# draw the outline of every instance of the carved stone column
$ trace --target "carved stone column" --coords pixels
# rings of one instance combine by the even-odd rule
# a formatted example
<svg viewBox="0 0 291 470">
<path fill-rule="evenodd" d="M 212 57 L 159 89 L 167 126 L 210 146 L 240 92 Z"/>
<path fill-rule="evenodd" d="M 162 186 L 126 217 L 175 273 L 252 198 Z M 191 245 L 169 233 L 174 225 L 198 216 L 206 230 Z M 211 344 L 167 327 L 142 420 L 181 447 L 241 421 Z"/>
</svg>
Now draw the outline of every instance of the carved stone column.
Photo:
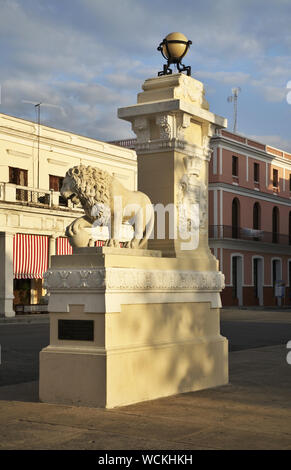
<svg viewBox="0 0 291 470">
<path fill-rule="evenodd" d="M 226 126 L 226 120 L 210 112 L 208 104 L 204 96 L 204 88 L 202 83 L 183 74 L 174 75 L 148 79 L 143 85 L 143 92 L 139 94 L 137 105 L 119 109 L 118 114 L 120 118 L 130 121 L 137 137 L 138 171 L 138 188 L 149 196 L 154 205 L 161 204 L 175 210 L 175 217 L 169 217 L 163 240 L 156 231 L 154 239 L 149 242 L 149 248 L 161 250 L 165 257 L 192 258 L 194 264 L 193 269 L 202 269 L 206 261 L 207 269 L 217 269 L 216 262 L 208 247 L 208 165 L 211 154 L 209 146 L 210 138 L 217 129 Z"/>
</svg>

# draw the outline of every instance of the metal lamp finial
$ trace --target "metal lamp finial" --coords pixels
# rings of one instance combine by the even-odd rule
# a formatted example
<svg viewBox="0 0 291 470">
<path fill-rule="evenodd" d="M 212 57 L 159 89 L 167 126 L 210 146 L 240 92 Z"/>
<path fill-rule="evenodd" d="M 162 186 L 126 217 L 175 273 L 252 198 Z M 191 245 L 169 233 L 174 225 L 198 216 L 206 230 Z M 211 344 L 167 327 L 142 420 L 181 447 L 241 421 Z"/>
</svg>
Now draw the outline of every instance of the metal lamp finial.
<svg viewBox="0 0 291 470">
<path fill-rule="evenodd" d="M 158 76 L 172 74 L 172 70 L 170 67 L 171 64 L 176 64 L 178 71 L 182 72 L 186 71 L 187 75 L 191 77 L 191 67 L 183 65 L 181 61 L 188 51 L 189 48 L 193 41 L 188 40 L 186 36 L 178 32 L 174 32 L 167 35 L 159 45 L 157 49 L 161 52 L 162 56 L 167 60 L 167 64 L 164 64 L 163 71 L 158 72 Z"/>
</svg>

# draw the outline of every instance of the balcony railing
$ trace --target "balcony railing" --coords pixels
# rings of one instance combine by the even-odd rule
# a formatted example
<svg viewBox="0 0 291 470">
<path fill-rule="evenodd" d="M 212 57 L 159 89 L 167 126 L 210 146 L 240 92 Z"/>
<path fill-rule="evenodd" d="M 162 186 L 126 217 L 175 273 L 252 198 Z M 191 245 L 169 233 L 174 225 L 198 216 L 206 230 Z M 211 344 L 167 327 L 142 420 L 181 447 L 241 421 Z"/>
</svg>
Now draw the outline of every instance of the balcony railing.
<svg viewBox="0 0 291 470">
<path fill-rule="evenodd" d="M 291 237 L 288 235 L 275 232 L 267 232 L 263 230 L 257 230 L 249 228 L 243 227 L 230 226 L 222 225 L 215 225 L 209 226 L 209 239 L 236 239 L 252 241 L 264 243 L 276 243 L 282 245 L 291 245 Z"/>
<path fill-rule="evenodd" d="M 72 202 L 67 200 L 63 198 L 59 192 L 51 190 L 44 190 L 17 185 L 10 183 L 6 183 L 0 182 L 0 201 L 13 203 L 37 207 L 52 208 L 59 208 L 57 209 L 67 208 L 71 210 L 80 210 L 81 208 L 76 206 Z"/>
</svg>

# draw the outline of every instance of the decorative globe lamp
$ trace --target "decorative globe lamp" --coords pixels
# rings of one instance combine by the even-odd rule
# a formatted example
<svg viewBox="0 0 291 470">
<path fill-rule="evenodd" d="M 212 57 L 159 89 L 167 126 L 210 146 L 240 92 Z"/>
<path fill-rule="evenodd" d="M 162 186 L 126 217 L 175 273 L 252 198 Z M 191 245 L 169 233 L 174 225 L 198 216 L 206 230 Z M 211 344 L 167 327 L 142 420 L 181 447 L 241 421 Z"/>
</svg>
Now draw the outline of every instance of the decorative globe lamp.
<svg viewBox="0 0 291 470">
<path fill-rule="evenodd" d="M 163 71 L 158 72 L 158 76 L 172 74 L 172 70 L 169 66 L 172 64 L 176 64 L 178 71 L 182 72 L 186 71 L 188 76 L 192 75 L 191 74 L 191 67 L 183 65 L 181 61 L 188 51 L 189 48 L 192 43 L 184 34 L 178 32 L 174 32 L 167 35 L 160 44 L 157 49 L 162 53 L 163 57 L 167 60 L 167 64 L 164 64 Z"/>
</svg>

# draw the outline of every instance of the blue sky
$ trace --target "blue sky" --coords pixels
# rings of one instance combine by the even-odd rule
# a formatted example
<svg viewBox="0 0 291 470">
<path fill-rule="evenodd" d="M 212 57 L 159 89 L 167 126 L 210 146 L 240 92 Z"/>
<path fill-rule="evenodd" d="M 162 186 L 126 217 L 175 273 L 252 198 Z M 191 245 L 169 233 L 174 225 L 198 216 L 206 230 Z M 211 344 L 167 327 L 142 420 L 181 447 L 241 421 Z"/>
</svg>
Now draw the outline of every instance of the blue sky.
<svg viewBox="0 0 291 470">
<path fill-rule="evenodd" d="M 0 112 L 34 120 L 35 116 L 34 106 L 23 101 L 44 102 L 55 106 L 42 106 L 42 123 L 102 140 L 111 140 L 133 136 L 129 124 L 117 119 L 117 107 L 133 104 L 144 80 L 155 76 L 162 67 L 163 60 L 156 48 L 161 40 L 171 31 L 182 31 L 193 43 L 183 62 L 192 67 L 192 76 L 204 82 L 211 111 L 228 118 L 230 130 L 233 124 L 232 105 L 226 101 L 232 87 L 241 86 L 238 109 L 238 131 L 275 146 L 291 151 L 291 105 L 286 102 L 287 82 L 291 80 L 291 0 L 285 0 L 151 0 L 0 0 L 0 42 L 1 64 L 0 72 L 1 94 Z"/>
</svg>

